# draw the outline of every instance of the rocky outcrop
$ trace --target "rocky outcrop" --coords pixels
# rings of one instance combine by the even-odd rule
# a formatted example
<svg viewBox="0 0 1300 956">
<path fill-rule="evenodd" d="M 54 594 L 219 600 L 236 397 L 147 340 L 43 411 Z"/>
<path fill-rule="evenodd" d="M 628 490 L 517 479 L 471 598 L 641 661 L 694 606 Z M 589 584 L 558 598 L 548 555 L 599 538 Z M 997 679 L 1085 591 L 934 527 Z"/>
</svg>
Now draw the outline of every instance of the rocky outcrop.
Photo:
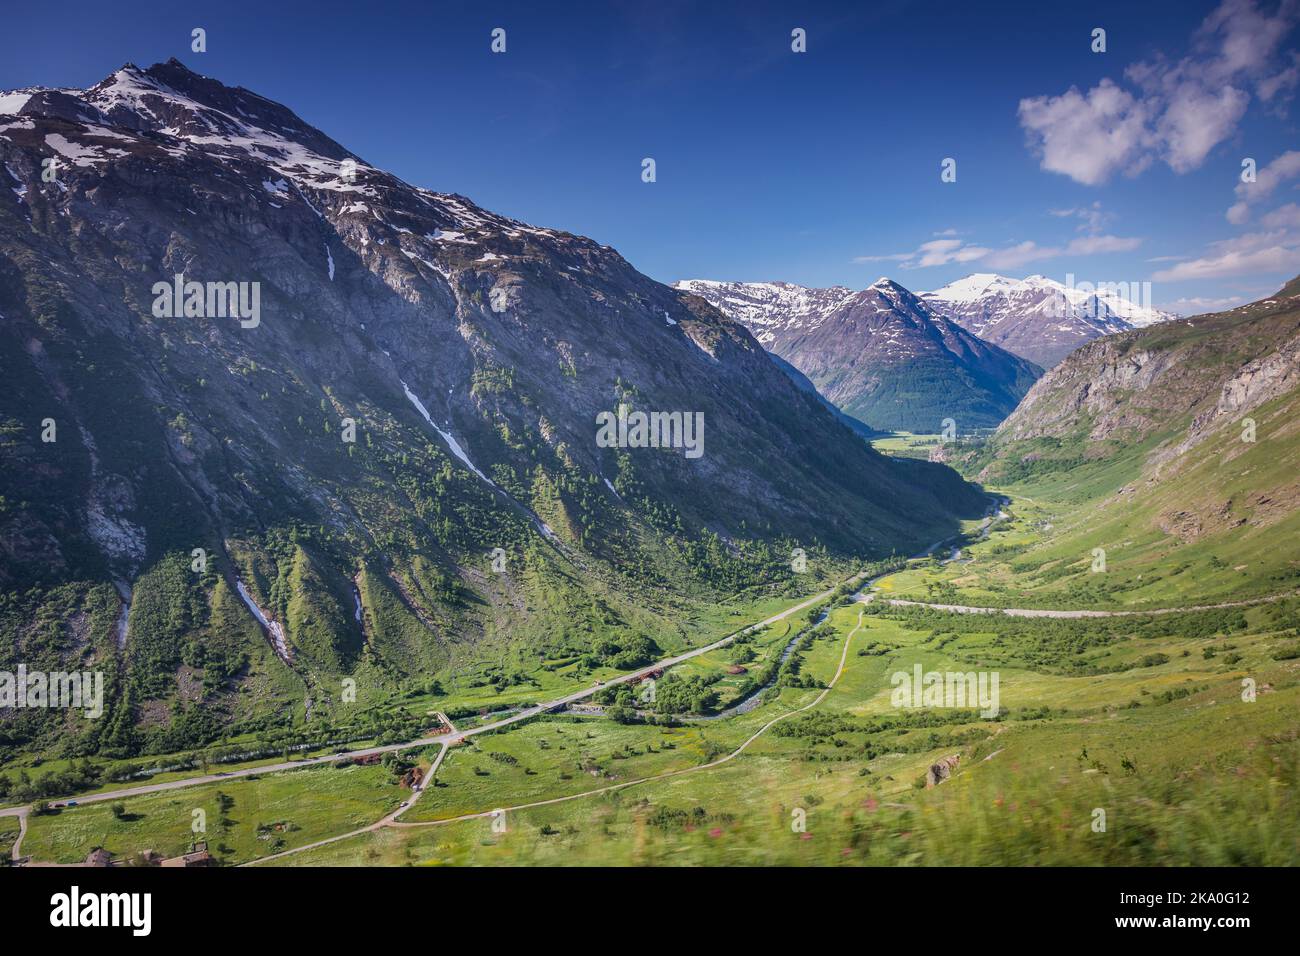
<svg viewBox="0 0 1300 956">
<path fill-rule="evenodd" d="M 1131 347 L 1132 335 L 1121 335 L 1098 340 L 1083 347 L 1070 358 L 1047 373 L 1031 388 L 1015 411 L 999 428 L 998 437 L 1014 441 L 1054 435 L 1085 420 L 1090 423 L 1089 439 L 1096 441 L 1105 440 L 1118 431 L 1142 427 L 1144 423 L 1127 400 L 1132 395 L 1150 388 L 1168 372 L 1173 362 L 1172 356 Z"/>
<path fill-rule="evenodd" d="M 1236 423 L 1249 411 L 1295 388 L 1300 382 L 1300 335 L 1279 346 L 1276 352 L 1248 362 L 1221 385 L 1218 399 L 1213 408 L 1201 412 L 1194 417 L 1188 431 L 1188 437 L 1177 449 L 1178 454 L 1185 451 L 1200 440 L 1210 431 L 1226 420 Z"/>
<path fill-rule="evenodd" d="M 960 760 L 960 755 L 952 755 L 939 760 L 928 768 L 925 778 L 925 786 L 928 790 L 948 779 L 956 768 Z"/>
</svg>

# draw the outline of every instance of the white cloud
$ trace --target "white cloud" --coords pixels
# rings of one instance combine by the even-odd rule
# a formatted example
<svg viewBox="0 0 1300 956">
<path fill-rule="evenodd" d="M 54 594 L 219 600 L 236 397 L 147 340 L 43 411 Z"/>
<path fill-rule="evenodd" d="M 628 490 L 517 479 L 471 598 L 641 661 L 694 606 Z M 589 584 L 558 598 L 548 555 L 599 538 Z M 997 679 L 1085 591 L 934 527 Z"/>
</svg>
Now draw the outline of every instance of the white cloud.
<svg viewBox="0 0 1300 956">
<path fill-rule="evenodd" d="M 1250 98 L 1246 92 L 1231 86 L 1225 86 L 1216 91 L 1207 90 L 1194 81 L 1179 79 L 1169 91 L 1168 104 L 1156 124 L 1156 135 L 1163 147 L 1165 161 L 1175 172 L 1184 173 L 1198 167 L 1214 146 L 1228 138 L 1245 112 Z"/>
<path fill-rule="evenodd" d="M 1244 296 L 1212 297 L 1186 297 L 1158 304 L 1157 308 L 1184 316 L 1223 311 L 1257 300 L 1268 292 Z"/>
<path fill-rule="evenodd" d="M 1025 241 L 1018 244 L 991 252 L 982 260 L 987 267 L 995 269 L 1013 269 L 1033 261 L 1054 257 L 1060 254 L 1060 247 L 1043 247 L 1032 241 Z"/>
<path fill-rule="evenodd" d="M 1114 216 L 1110 213 L 1106 212 L 1102 209 L 1100 201 L 1095 201 L 1091 205 L 1062 209 L 1048 209 L 1049 214 L 1061 218 L 1078 218 L 1080 222 L 1077 228 L 1081 231 L 1086 231 L 1092 234 L 1098 233 Z"/>
<path fill-rule="evenodd" d="M 1265 229 L 1294 229 L 1300 232 L 1300 206 L 1295 203 L 1289 203 L 1263 216 L 1260 222 Z"/>
<path fill-rule="evenodd" d="M 1135 237 L 1121 237 L 1110 235 L 1102 235 L 1077 238 L 1068 243 L 1065 250 L 1065 254 L 1076 255 L 1089 255 L 1107 253 L 1131 251 L 1139 246 L 1142 240 Z"/>
<path fill-rule="evenodd" d="M 1095 185 L 1104 182 L 1119 168 L 1136 174 L 1150 161 L 1143 155 L 1149 139 L 1147 110 L 1145 105 L 1106 78 L 1099 85 L 1083 95 L 1074 86 L 1060 96 L 1043 96 L 1021 100 L 1018 111 L 1021 124 L 1031 135 L 1041 153 L 1041 168 L 1064 174 L 1084 184 Z"/>
<path fill-rule="evenodd" d="M 1240 182 L 1236 187 L 1237 202 L 1227 211 L 1226 218 L 1233 224 L 1243 224 L 1250 219 L 1250 207 L 1268 198 L 1280 184 L 1292 178 L 1300 176 L 1300 150 L 1292 150 L 1282 154 L 1257 171 L 1254 183 Z"/>
<path fill-rule="evenodd" d="M 1266 233 L 1250 233 L 1231 239 L 1212 243 L 1207 255 L 1200 258 L 1185 260 L 1168 269 L 1156 272 L 1152 277 L 1153 281 L 1174 281 L 1217 278 L 1267 273 L 1282 273 L 1293 275 L 1300 272 L 1300 237 L 1283 230 Z"/>
<path fill-rule="evenodd" d="M 1195 38 L 1199 49 L 1216 53 L 1205 65 L 1206 80 L 1211 84 L 1220 83 L 1242 73 L 1257 77 L 1269 72 L 1269 62 L 1296 23 L 1298 11 L 1295 0 L 1282 0 L 1272 17 L 1261 11 L 1253 0 L 1225 0 L 1203 23 Z"/>
<path fill-rule="evenodd" d="M 882 261 L 899 262 L 904 269 L 926 268 L 954 263 L 978 262 L 992 269 L 1013 269 L 1030 262 L 1067 255 L 1084 256 L 1112 252 L 1131 251 L 1143 241 L 1137 238 L 1102 235 L 1078 237 L 1063 245 L 1042 246 L 1032 241 L 1024 241 L 1017 244 L 997 249 L 967 243 L 959 239 L 938 239 L 929 241 L 909 252 L 857 257 L 854 261 L 860 263 Z"/>
<path fill-rule="evenodd" d="M 1030 262 L 1067 256 L 1084 256 L 1115 252 L 1131 251 L 1141 244 L 1141 238 L 1105 235 L 1075 238 L 1063 246 L 1041 246 L 1029 240 L 1003 249 L 995 250 L 983 259 L 984 264 L 995 269 L 1012 269 Z"/>
<path fill-rule="evenodd" d="M 896 261 L 902 263 L 902 268 L 921 268 L 942 265 L 952 262 L 964 262 L 973 261 L 980 258 L 989 252 L 987 248 L 965 244 L 963 240 L 950 238 L 932 240 L 921 244 L 918 248 L 910 252 L 873 256 L 862 256 L 855 258 L 855 262 L 861 263 L 877 261 Z"/>
<path fill-rule="evenodd" d="M 1300 52 L 1292 52 L 1292 65 L 1281 70 L 1276 74 L 1261 81 L 1257 89 L 1258 94 L 1263 101 L 1271 101 L 1279 92 L 1288 92 L 1296 88 L 1297 84 L 1300 80 Z"/>
<path fill-rule="evenodd" d="M 1276 231 L 1245 233 L 1236 237 L 1210 243 L 1209 247 L 1221 253 L 1234 252 L 1251 252 L 1280 245 L 1284 246 L 1295 245 L 1300 241 L 1300 237 L 1289 234 L 1287 230 L 1281 229 Z"/>
<path fill-rule="evenodd" d="M 988 251 L 981 247 L 966 245 L 960 239 L 945 239 L 924 243 L 918 250 L 921 254 L 919 262 L 914 267 L 923 267 L 943 264 L 947 262 L 968 262 L 979 258 Z"/>
<path fill-rule="evenodd" d="M 1061 94 L 1021 99 L 1017 113 L 1032 147 L 1040 156 L 1041 167 L 1088 185 L 1100 184 L 1119 171 L 1134 176 L 1158 158 L 1180 174 L 1199 167 L 1212 149 L 1232 135 L 1249 104 L 1251 84 L 1263 101 L 1296 84 L 1288 69 L 1275 72 L 1278 47 L 1300 19 L 1300 2 L 1282 0 L 1273 16 L 1261 12 L 1254 0 L 1225 0 L 1202 24 L 1193 40 L 1193 53 L 1173 64 L 1163 58 L 1131 65 L 1124 75 L 1138 90 L 1135 94 L 1107 78 L 1084 94 L 1074 87 Z"/>
</svg>

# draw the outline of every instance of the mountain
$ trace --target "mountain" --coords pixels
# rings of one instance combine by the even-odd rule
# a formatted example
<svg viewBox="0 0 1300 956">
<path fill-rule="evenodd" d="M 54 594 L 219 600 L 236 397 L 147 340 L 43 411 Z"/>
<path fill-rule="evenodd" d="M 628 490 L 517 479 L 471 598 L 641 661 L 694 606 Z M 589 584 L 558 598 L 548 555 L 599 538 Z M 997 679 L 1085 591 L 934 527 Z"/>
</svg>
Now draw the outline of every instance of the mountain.
<svg viewBox="0 0 1300 956">
<path fill-rule="evenodd" d="M 1054 528 L 1050 544 L 1016 559 L 1023 568 L 1041 568 L 1044 581 L 1072 587 L 1086 578 L 1092 548 L 1106 550 L 1107 571 L 1091 579 L 1125 601 L 1170 600 L 1170 592 L 1208 599 L 1279 593 L 1300 585 L 1300 565 L 1294 543 L 1300 531 L 1300 441 L 1293 423 L 1300 417 L 1300 283 L 1292 282 L 1274 297 L 1221 313 L 1171 321 L 1089 342 L 1043 376 L 983 449 L 969 455 L 961 466 L 1000 489 L 1033 484 L 1034 495 L 1066 503 L 1071 517 Z"/>
<path fill-rule="evenodd" d="M 1088 340 L 1176 318 L 1174 314 L 1135 304 L 1110 287 L 1094 290 L 1074 288 L 1036 274 L 1021 280 L 990 274 L 973 274 L 920 296 L 932 310 L 960 324 L 964 329 L 1048 369 Z"/>
<path fill-rule="evenodd" d="M 768 347 L 773 340 L 787 330 L 800 328 L 852 297 L 854 293 L 847 288 L 811 289 L 784 282 L 760 283 L 730 283 L 707 280 L 686 280 L 675 284 L 676 288 L 699 295 L 748 328 L 759 342 Z M 879 437 L 883 433 L 846 414 L 822 395 L 808 377 L 774 352 L 768 352 L 773 361 L 802 390 L 813 395 L 844 424 L 865 439 Z"/>
<path fill-rule="evenodd" d="M 945 467 L 881 457 L 776 367 L 748 331 L 702 301 L 643 277 L 609 246 L 494 214 L 457 195 L 413 187 L 367 163 L 278 103 L 198 75 L 174 60 L 144 70 L 129 64 L 90 90 L 28 90 L 0 97 L 0 371 L 0 586 L 0 667 L 89 665 L 109 672 L 109 714 L 95 723 L 26 710 L 4 723 L 5 747 L 56 745 L 68 753 L 169 753 L 230 735 L 325 721 L 377 721 L 339 697 L 342 674 L 354 679 L 359 704 L 448 685 L 510 701 L 533 699 L 540 680 L 573 680 L 701 639 L 717 601 L 805 590 L 790 571 L 790 549 L 803 546 L 825 576 L 934 541 L 983 508 L 983 495 Z M 599 421 L 619 409 L 679 414 L 665 448 L 603 442 Z M 367 735 L 398 733 L 367 723 Z"/>
<path fill-rule="evenodd" d="M 933 312 L 921 299 L 891 280 L 883 278 L 855 294 L 843 289 L 807 289 L 782 283 L 737 283 L 691 280 L 676 283 L 677 288 L 694 293 L 747 326 L 767 348 L 803 372 L 825 396 L 846 413 L 874 428 L 929 433 L 941 431 L 943 419 L 952 418 L 960 429 L 993 427 L 1006 417 L 1042 370 L 1035 365 L 979 338 Z"/>
<path fill-rule="evenodd" d="M 791 364 L 773 353 L 768 353 L 773 363 L 790 377 L 797 387 L 813 396 L 838 420 L 865 440 L 870 440 L 882 437 L 889 433 L 877 431 L 861 421 L 846 414 L 821 394 L 811 380 Z"/>
<path fill-rule="evenodd" d="M 778 354 L 786 342 L 817 326 L 830 313 L 853 298 L 858 293 L 846 287 L 810 288 L 784 282 L 761 282 L 747 283 L 697 279 L 678 281 L 674 287 L 700 296 L 728 316 L 746 326 L 764 347 Z"/>
</svg>

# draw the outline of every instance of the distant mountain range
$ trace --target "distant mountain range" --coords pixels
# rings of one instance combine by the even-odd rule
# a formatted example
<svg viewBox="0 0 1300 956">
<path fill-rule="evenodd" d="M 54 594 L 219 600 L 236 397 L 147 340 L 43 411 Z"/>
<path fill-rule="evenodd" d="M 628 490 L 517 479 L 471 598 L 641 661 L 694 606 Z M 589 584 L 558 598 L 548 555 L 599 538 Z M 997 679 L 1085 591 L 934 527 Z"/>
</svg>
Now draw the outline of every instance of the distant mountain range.
<svg viewBox="0 0 1300 956">
<path fill-rule="evenodd" d="M 973 274 L 920 296 L 932 310 L 960 324 L 970 332 L 1049 369 L 1081 345 L 1097 337 L 1147 326 L 1178 317 L 1174 314 L 1133 303 L 1110 287 L 1095 291 L 1070 287 L 1038 274 L 1019 280 L 993 274 Z"/>
<path fill-rule="evenodd" d="M 1042 370 L 1035 364 L 977 336 L 932 310 L 923 300 L 893 281 L 884 277 L 858 293 L 844 288 L 810 289 L 785 283 L 748 283 L 693 280 L 678 281 L 675 287 L 699 296 L 748 327 L 765 347 L 798 369 L 841 410 L 873 428 L 928 433 L 940 432 L 945 419 L 953 419 L 958 429 L 994 427 L 1010 413 Z"/>
</svg>

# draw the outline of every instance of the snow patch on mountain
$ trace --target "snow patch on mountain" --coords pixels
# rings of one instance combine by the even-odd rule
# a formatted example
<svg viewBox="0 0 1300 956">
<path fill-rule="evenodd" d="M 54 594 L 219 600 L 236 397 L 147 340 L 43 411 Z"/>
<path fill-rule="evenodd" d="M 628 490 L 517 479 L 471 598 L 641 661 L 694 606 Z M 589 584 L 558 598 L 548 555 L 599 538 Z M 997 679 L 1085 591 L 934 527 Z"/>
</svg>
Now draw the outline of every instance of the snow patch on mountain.
<svg viewBox="0 0 1300 956">
<path fill-rule="evenodd" d="M 417 396 L 404 381 L 399 380 L 408 399 L 431 427 L 443 438 L 455 457 L 468 467 L 479 478 L 495 489 L 499 487 L 476 466 L 462 447 L 452 435 L 438 426 L 433 420 L 428 410 Z"/>
<path fill-rule="evenodd" d="M 13 115 L 19 113 L 23 106 L 31 99 L 31 94 L 24 92 L 13 92 L 0 94 L 0 115 Z"/>
<path fill-rule="evenodd" d="M 105 158 L 101 152 L 86 144 L 76 143 L 69 140 L 61 134 L 48 134 L 45 139 L 47 145 L 74 165 L 83 167 L 92 166 L 99 162 L 103 162 Z"/>
<path fill-rule="evenodd" d="M 785 282 L 734 282 L 698 279 L 675 282 L 674 288 L 700 296 L 749 328 L 759 342 L 768 347 L 782 332 L 796 328 L 815 329 L 829 313 L 855 295 L 854 291 L 845 287 L 822 289 L 805 287 Z"/>
<path fill-rule="evenodd" d="M 236 588 L 241 598 L 250 612 L 271 638 L 274 649 L 279 657 L 286 662 L 290 661 L 291 655 L 282 626 L 259 607 L 241 580 L 236 577 Z"/>
<path fill-rule="evenodd" d="M 13 181 L 19 185 L 11 188 L 15 194 L 20 202 L 26 203 L 27 187 L 12 168 L 8 164 L 4 164 L 4 168 Z"/>
<path fill-rule="evenodd" d="M 1034 275 L 1018 280 L 994 274 L 972 274 L 931 292 L 922 293 L 921 297 L 935 306 L 969 307 L 1015 300 L 1031 303 L 1037 313 L 1044 316 L 1056 315 L 1063 319 L 1078 319 L 1091 320 L 1101 325 L 1118 321 L 1126 327 L 1142 327 L 1175 318 L 1174 314 L 1132 302 L 1117 289 L 1104 285 L 1095 289 L 1073 287 L 1041 275 Z"/>
<path fill-rule="evenodd" d="M 1019 280 L 996 274 L 972 274 L 920 296 L 933 311 L 954 321 L 972 333 L 1048 368 L 1089 340 L 1178 317 L 1132 301 L 1121 292 L 1128 287 L 1074 287 L 1037 274 Z"/>
</svg>

